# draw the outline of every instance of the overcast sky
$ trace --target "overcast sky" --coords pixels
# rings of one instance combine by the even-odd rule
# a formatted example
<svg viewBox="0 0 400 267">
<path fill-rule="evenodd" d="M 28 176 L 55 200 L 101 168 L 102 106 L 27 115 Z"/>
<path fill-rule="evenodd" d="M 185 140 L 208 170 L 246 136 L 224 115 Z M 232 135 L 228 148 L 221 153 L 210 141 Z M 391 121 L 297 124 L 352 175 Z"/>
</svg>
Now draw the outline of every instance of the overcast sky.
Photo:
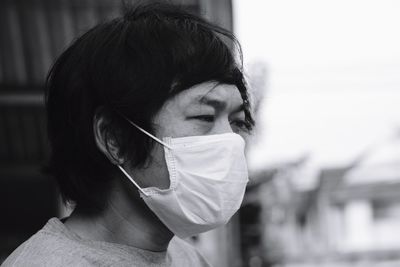
<svg viewBox="0 0 400 267">
<path fill-rule="evenodd" d="M 260 113 L 259 134 L 254 147 L 249 155 L 251 168 L 259 168 L 295 158 L 307 152 L 312 156 L 312 161 L 319 166 L 346 164 L 369 146 L 391 136 L 396 128 L 400 126 L 400 1 L 376 0 L 336 0 L 332 1 L 310 0 L 234 0 L 234 23 L 235 31 L 243 47 L 245 65 L 261 62 L 267 65 L 268 73 L 267 90 Z"/>
</svg>

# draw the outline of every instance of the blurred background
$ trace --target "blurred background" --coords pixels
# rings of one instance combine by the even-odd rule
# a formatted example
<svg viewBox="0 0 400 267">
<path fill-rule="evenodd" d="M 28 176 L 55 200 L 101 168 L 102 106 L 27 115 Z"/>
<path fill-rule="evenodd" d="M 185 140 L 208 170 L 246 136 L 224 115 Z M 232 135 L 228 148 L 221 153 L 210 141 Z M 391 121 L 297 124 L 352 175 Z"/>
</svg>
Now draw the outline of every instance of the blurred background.
<svg viewBox="0 0 400 267">
<path fill-rule="evenodd" d="M 226 28 L 234 31 L 243 46 L 244 63 L 251 88 L 258 124 L 248 149 L 250 181 L 242 207 L 227 226 L 198 236 L 191 240 L 215 266 L 250 266 L 325 267 L 370 266 L 387 267 L 400 266 L 400 18 L 400 2 L 395 0 L 189 0 L 174 0 L 192 11 Z M 68 211 L 62 206 L 53 180 L 40 174 L 40 169 L 46 159 L 48 152 L 44 115 L 43 84 L 47 71 L 56 57 L 78 36 L 97 23 L 121 15 L 122 3 L 117 0 L 0 0 L 0 262 L 22 242 L 42 227 L 51 216 L 66 216 Z"/>
</svg>

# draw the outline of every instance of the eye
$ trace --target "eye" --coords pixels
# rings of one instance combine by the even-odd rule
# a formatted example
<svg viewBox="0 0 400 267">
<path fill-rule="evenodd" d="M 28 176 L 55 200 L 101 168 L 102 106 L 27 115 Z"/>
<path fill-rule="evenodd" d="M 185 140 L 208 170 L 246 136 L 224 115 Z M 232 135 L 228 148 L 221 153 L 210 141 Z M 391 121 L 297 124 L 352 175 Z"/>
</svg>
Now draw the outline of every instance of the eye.
<svg viewBox="0 0 400 267">
<path fill-rule="evenodd" d="M 235 121 L 231 121 L 230 124 L 234 126 L 240 130 L 240 131 L 244 131 L 246 132 L 250 131 L 250 125 L 247 121 L 243 120 L 233 120 Z"/>
<path fill-rule="evenodd" d="M 191 117 L 193 119 L 199 120 L 205 122 L 214 122 L 215 118 L 215 116 L 213 115 L 200 115 Z"/>
</svg>

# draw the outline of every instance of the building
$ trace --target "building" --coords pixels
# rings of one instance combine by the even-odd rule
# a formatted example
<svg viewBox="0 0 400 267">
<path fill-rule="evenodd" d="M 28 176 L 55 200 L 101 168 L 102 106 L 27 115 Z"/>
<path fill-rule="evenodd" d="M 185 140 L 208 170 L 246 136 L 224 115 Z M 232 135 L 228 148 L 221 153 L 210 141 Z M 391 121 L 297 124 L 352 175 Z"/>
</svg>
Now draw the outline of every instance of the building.
<svg viewBox="0 0 400 267">
<path fill-rule="evenodd" d="M 256 175 L 256 183 L 249 188 L 244 205 L 240 212 L 241 224 L 242 253 L 245 266 L 301 266 L 305 267 L 324 266 L 346 267 L 355 265 L 360 266 L 400 266 L 400 194 L 400 137 L 395 137 L 370 149 L 347 166 L 322 169 L 319 173 L 319 184 L 313 189 L 305 191 L 298 188 L 293 180 L 299 179 L 301 164 L 285 164 L 273 170 L 267 170 Z"/>
</svg>

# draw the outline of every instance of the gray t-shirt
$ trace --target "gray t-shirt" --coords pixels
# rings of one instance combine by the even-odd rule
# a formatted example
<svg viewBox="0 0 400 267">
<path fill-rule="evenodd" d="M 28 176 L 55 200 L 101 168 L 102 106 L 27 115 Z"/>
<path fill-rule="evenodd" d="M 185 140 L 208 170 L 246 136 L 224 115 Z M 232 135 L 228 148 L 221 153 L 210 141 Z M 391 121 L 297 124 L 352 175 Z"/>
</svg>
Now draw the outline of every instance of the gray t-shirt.
<svg viewBox="0 0 400 267">
<path fill-rule="evenodd" d="M 171 241 L 166 252 L 155 252 L 144 250 L 129 246 L 113 243 L 97 241 L 84 240 L 71 231 L 57 218 L 51 218 L 44 227 L 15 250 L 6 260 L 1 266 L 7 266 L 133 266 L 137 267 L 146 266 L 158 267 L 171 266 L 184 266 L 197 267 L 210 266 L 194 247 L 185 241 L 175 237 Z"/>
</svg>

